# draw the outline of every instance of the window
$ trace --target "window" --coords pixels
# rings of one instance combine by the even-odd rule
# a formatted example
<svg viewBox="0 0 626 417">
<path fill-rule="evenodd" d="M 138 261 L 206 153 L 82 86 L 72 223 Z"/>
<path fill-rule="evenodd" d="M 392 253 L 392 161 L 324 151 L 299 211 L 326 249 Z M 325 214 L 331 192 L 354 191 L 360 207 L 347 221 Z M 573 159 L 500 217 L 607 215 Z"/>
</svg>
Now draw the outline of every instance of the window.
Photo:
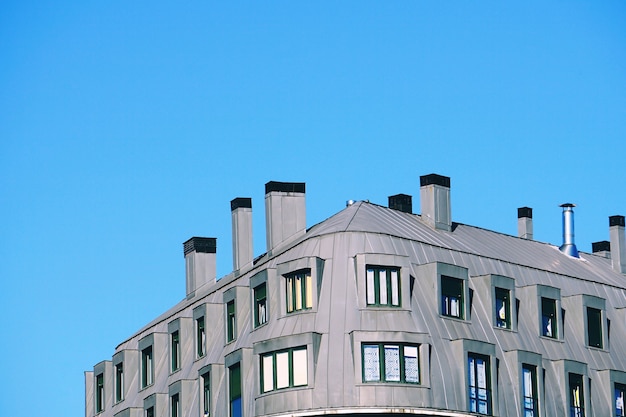
<svg viewBox="0 0 626 417">
<path fill-rule="evenodd" d="M 202 389 L 201 400 L 201 406 L 202 412 L 203 417 L 210 417 L 210 373 L 207 372 L 201 376 Z"/>
<path fill-rule="evenodd" d="M 116 403 L 122 401 L 124 398 L 124 382 L 123 363 L 121 362 L 115 365 L 115 399 Z"/>
<path fill-rule="evenodd" d="M 463 280 L 446 276 L 441 276 L 442 315 L 462 319 L 464 318 L 463 309 L 463 297 L 464 289 Z"/>
<path fill-rule="evenodd" d="M 371 266 L 368 265 L 366 269 L 366 282 L 367 304 L 378 306 L 395 306 L 399 307 L 401 303 L 400 298 L 400 274 L 398 268 Z"/>
<path fill-rule="evenodd" d="M 180 346 L 179 331 L 175 331 L 170 335 L 171 341 L 171 371 L 174 372 L 180 368 Z"/>
<path fill-rule="evenodd" d="M 626 409 L 624 403 L 625 394 L 626 390 L 626 385 L 615 383 L 614 389 L 615 393 L 615 417 L 624 417 L 626 414 Z"/>
<path fill-rule="evenodd" d="M 510 290 L 496 287 L 495 290 L 496 323 L 496 326 L 500 328 L 511 329 L 511 313 Z"/>
<path fill-rule="evenodd" d="M 155 417 L 154 408 L 155 407 L 150 407 L 146 409 L 145 413 L 145 417 Z"/>
<path fill-rule="evenodd" d="M 362 354 L 363 366 L 363 382 L 381 382 L 420 383 L 418 359 L 418 345 L 393 344 L 379 343 L 378 344 L 364 343 L 362 346 L 363 350 Z"/>
<path fill-rule="evenodd" d="M 153 356 L 152 345 L 142 350 L 142 357 L 141 370 L 142 368 L 141 377 L 141 387 L 144 388 L 148 386 L 153 384 Z"/>
<path fill-rule="evenodd" d="M 179 417 L 180 415 L 180 407 L 179 394 L 175 394 L 171 396 L 170 401 L 171 410 L 170 417 Z"/>
<path fill-rule="evenodd" d="M 542 328 L 542 336 L 553 338 L 557 338 L 558 333 L 557 324 L 558 320 L 557 317 L 557 313 L 556 300 L 549 298 L 542 297 L 541 300 Z"/>
<path fill-rule="evenodd" d="M 308 309 L 312 308 L 313 301 L 311 272 L 307 269 L 286 276 L 287 313 Z"/>
<path fill-rule="evenodd" d="M 601 310 L 591 307 L 587 307 L 587 320 L 588 342 L 588 346 L 599 348 L 603 348 L 602 325 L 602 314 Z"/>
<path fill-rule="evenodd" d="M 525 364 L 522 365 L 523 391 L 523 417 L 534 417 L 538 415 L 537 379 L 537 370 L 536 366 Z"/>
<path fill-rule="evenodd" d="M 308 371 L 307 350 L 305 346 L 281 351 L 272 352 L 261 355 L 261 392 L 263 393 L 286 388 L 308 385 Z"/>
<path fill-rule="evenodd" d="M 196 354 L 198 358 L 205 356 L 205 344 L 206 340 L 205 325 L 205 320 L 204 315 L 196 319 Z"/>
<path fill-rule="evenodd" d="M 583 379 L 582 375 L 573 373 L 569 373 L 569 388 L 570 410 L 570 417 L 585 417 L 584 400 Z"/>
<path fill-rule="evenodd" d="M 242 417 L 242 403 L 241 380 L 241 374 L 240 365 L 241 364 L 237 363 L 229 367 L 229 413 L 230 417 Z"/>
<path fill-rule="evenodd" d="M 95 401 L 95 405 L 96 413 L 102 412 L 104 409 L 104 374 L 98 374 L 96 377 L 96 390 L 95 392 L 96 396 Z"/>
<path fill-rule="evenodd" d="M 268 318 L 267 305 L 267 296 L 266 283 L 263 283 L 254 288 L 254 300 L 255 304 L 254 313 L 254 326 L 258 327 L 266 323 Z"/>
<path fill-rule="evenodd" d="M 475 412 L 480 414 L 491 415 L 491 399 L 490 362 L 489 357 L 468 352 L 469 389 L 469 407 L 471 412 Z"/>
<path fill-rule="evenodd" d="M 233 342 L 236 338 L 236 322 L 235 305 L 235 301 L 233 300 L 228 302 L 226 307 L 227 311 L 227 342 Z"/>
</svg>

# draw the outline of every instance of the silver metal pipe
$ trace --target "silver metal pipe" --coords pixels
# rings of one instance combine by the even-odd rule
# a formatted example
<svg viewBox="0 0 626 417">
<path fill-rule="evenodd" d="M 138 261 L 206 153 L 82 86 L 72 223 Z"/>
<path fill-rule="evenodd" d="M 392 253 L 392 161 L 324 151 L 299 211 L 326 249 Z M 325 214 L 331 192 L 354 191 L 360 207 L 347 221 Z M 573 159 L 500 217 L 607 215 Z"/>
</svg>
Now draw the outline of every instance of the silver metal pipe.
<svg viewBox="0 0 626 417">
<path fill-rule="evenodd" d="M 570 256 L 578 258 L 579 254 L 576 247 L 574 239 L 574 215 L 573 208 L 575 205 L 570 203 L 566 203 L 559 206 L 563 208 L 563 215 L 562 219 L 563 229 L 563 243 L 559 249 L 563 252 Z"/>
</svg>

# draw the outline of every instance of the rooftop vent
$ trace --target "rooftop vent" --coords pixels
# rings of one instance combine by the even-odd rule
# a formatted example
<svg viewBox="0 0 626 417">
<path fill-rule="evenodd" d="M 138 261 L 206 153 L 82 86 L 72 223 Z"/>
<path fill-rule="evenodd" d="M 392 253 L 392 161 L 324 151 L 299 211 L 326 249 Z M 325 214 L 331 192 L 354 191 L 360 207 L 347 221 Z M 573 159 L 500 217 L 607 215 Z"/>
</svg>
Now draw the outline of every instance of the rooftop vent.
<svg viewBox="0 0 626 417">
<path fill-rule="evenodd" d="M 610 242 L 608 241 L 600 241 L 596 242 L 592 242 L 592 253 L 596 254 L 600 256 L 604 256 L 606 258 L 610 258 Z"/>
<path fill-rule="evenodd" d="M 389 208 L 403 212 L 412 214 L 412 196 L 404 194 L 399 194 L 388 197 L 388 204 Z"/>
<path fill-rule="evenodd" d="M 566 203 L 559 206 L 563 208 L 563 215 L 562 219 L 563 229 L 563 243 L 559 249 L 564 253 L 570 256 L 574 257 L 579 258 L 579 254 L 574 241 L 574 215 L 573 208 L 575 205 L 570 203 Z"/>
</svg>

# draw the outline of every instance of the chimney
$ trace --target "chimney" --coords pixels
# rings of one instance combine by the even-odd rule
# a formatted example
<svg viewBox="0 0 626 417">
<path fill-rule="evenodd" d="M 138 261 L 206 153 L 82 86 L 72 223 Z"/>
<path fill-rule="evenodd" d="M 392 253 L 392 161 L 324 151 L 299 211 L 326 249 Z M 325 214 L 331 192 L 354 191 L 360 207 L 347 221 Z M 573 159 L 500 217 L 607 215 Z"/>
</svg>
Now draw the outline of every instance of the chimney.
<svg viewBox="0 0 626 417">
<path fill-rule="evenodd" d="M 593 242 L 592 245 L 592 253 L 602 256 L 606 258 L 610 258 L 610 242 L 608 241 L 600 241 L 598 242 Z"/>
<path fill-rule="evenodd" d="M 450 186 L 450 178 L 436 174 L 431 174 L 420 177 L 421 218 L 431 227 L 437 229 L 451 231 L 451 225 Z"/>
<path fill-rule="evenodd" d="M 579 254 L 576 247 L 574 240 L 574 215 L 573 208 L 575 205 L 570 203 L 566 203 L 559 206 L 563 208 L 563 215 L 562 219 L 563 229 L 563 243 L 559 249 L 564 253 L 570 256 L 574 257 L 579 258 Z"/>
<path fill-rule="evenodd" d="M 183 243 L 186 268 L 186 292 L 188 297 L 193 295 L 197 289 L 206 284 L 216 283 L 216 238 L 193 237 Z"/>
<path fill-rule="evenodd" d="M 266 231 L 266 236 L 267 250 L 270 251 L 282 242 L 306 231 L 305 187 L 305 183 L 298 183 L 269 181 L 265 186 Z"/>
<path fill-rule="evenodd" d="M 241 198 L 236 198 L 231 201 L 232 235 L 233 255 L 233 270 L 237 270 L 253 261 L 252 215 L 252 202 L 251 198 Z"/>
<path fill-rule="evenodd" d="M 399 194 L 388 197 L 388 204 L 389 208 L 403 212 L 407 213 L 412 214 L 412 196 L 404 194 Z"/>
<path fill-rule="evenodd" d="M 532 212 L 532 208 L 528 207 L 522 207 L 518 209 L 518 237 L 525 239 L 532 240 L 533 238 L 533 227 Z"/>
<path fill-rule="evenodd" d="M 611 254 L 613 269 L 617 272 L 624 274 L 626 274 L 626 250 L 625 227 L 625 217 L 621 215 L 609 216 L 609 226 Z"/>
</svg>

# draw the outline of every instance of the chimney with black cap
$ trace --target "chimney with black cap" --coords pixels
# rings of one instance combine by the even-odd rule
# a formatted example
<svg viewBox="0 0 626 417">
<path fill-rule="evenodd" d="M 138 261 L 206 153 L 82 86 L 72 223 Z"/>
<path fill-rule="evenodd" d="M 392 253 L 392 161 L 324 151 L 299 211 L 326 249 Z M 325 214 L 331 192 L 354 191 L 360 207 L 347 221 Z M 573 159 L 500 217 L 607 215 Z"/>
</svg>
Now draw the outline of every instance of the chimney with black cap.
<svg viewBox="0 0 626 417">
<path fill-rule="evenodd" d="M 421 218 L 431 227 L 435 229 L 450 231 L 452 223 L 451 218 L 450 187 L 450 178 L 436 174 L 420 176 Z"/>
<path fill-rule="evenodd" d="M 592 253 L 606 258 L 610 258 L 610 242 L 608 241 L 600 241 L 598 242 L 592 242 Z"/>
<path fill-rule="evenodd" d="M 525 239 L 532 240 L 533 238 L 533 229 L 532 208 L 528 207 L 519 207 L 518 210 L 518 237 Z"/>
<path fill-rule="evenodd" d="M 240 197 L 232 200 L 231 205 L 232 231 L 233 259 L 233 270 L 237 271 L 248 264 L 252 262 L 253 258 L 252 217 L 252 202 L 251 198 L 244 198 Z"/>
<path fill-rule="evenodd" d="M 388 204 L 389 208 L 403 212 L 407 213 L 412 214 L 412 196 L 404 194 L 399 194 L 388 197 Z"/>
<path fill-rule="evenodd" d="M 281 182 L 271 181 L 265 184 L 266 233 L 267 250 L 270 251 L 282 242 L 304 233 L 306 229 L 305 188 L 305 183 Z"/>
<path fill-rule="evenodd" d="M 612 265 L 614 270 L 619 273 L 626 274 L 626 250 L 625 227 L 625 217 L 621 215 L 609 216 L 609 226 L 610 242 Z"/>
<path fill-rule="evenodd" d="M 188 297 L 193 296 L 196 290 L 202 286 L 208 284 L 215 283 L 216 279 L 216 238 L 197 237 L 193 237 L 183 243 L 186 268 L 186 292 Z"/>
</svg>

